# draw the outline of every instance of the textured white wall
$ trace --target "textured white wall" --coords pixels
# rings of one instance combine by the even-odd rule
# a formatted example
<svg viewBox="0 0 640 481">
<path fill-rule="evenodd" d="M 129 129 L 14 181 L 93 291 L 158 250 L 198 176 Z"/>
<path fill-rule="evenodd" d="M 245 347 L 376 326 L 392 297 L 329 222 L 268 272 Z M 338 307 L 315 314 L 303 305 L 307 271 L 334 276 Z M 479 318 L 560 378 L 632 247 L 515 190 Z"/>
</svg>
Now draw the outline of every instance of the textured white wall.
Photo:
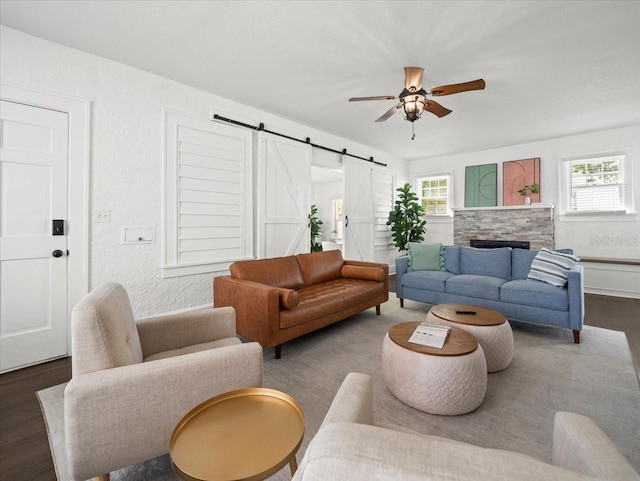
<svg viewBox="0 0 640 481">
<path fill-rule="evenodd" d="M 90 222 L 89 245 L 89 285 L 91 289 L 105 281 L 121 282 L 128 290 L 136 317 L 169 312 L 212 304 L 212 274 L 163 279 L 160 273 L 162 221 L 162 108 L 206 118 L 213 112 L 255 125 L 263 121 L 267 128 L 301 138 L 309 136 L 314 142 L 367 157 L 372 156 L 406 176 L 406 166 L 403 162 L 362 145 L 303 126 L 158 76 L 96 56 L 56 44 L 4 27 L 0 27 L 0 72 L 2 81 L 23 87 L 92 101 L 89 209 L 111 209 L 111 223 L 103 224 Z M 156 243 L 141 245 L 121 245 L 121 230 L 122 226 L 151 225 L 155 230 Z"/>
<path fill-rule="evenodd" d="M 443 157 L 418 160 L 409 163 L 410 176 L 413 182 L 417 176 L 432 172 L 453 171 L 454 181 L 454 207 L 464 207 L 464 182 L 465 166 L 498 163 L 498 205 L 502 202 L 502 163 L 506 161 L 541 157 L 541 202 L 559 205 L 560 160 L 566 156 L 627 149 L 634 163 L 632 172 L 635 195 L 635 206 L 637 214 L 624 216 L 591 216 L 571 217 L 559 216 L 556 208 L 556 247 L 572 247 L 577 255 L 588 257 L 621 258 L 640 259 L 640 125 L 617 129 L 595 132 L 531 143 Z M 447 243 L 453 238 L 453 222 L 427 225 L 429 241 Z"/>
</svg>

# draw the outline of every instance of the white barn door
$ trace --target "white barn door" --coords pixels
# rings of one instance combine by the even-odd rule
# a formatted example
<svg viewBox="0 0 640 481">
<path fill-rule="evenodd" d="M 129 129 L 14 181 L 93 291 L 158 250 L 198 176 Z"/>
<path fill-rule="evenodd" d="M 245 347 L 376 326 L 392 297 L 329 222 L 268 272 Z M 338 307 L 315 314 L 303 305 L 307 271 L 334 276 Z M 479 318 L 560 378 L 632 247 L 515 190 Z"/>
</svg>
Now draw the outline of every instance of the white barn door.
<svg viewBox="0 0 640 481">
<path fill-rule="evenodd" d="M 344 259 L 369 261 L 373 259 L 373 252 L 374 238 L 373 234 L 374 218 L 374 205 L 372 193 L 372 164 L 370 163 L 350 158 L 346 158 L 344 162 L 345 168 L 344 225 Z"/>
<path fill-rule="evenodd" d="M 257 238 L 258 258 L 269 258 L 310 252 L 310 229 L 309 224 L 311 176 L 311 146 L 298 142 L 260 132 L 259 137 L 258 181 L 259 189 L 257 204 L 258 219 Z"/>
<path fill-rule="evenodd" d="M 393 207 L 395 196 L 395 174 L 393 170 L 375 165 L 371 163 L 350 159 L 345 159 L 345 259 L 360 260 L 379 262 L 394 265 L 396 254 L 393 244 L 390 228 L 386 224 L 389 212 Z"/>
<path fill-rule="evenodd" d="M 68 137 L 68 114 L 11 102 L 1 101 L 0 188 L 0 372 L 10 370 L 67 354 L 67 288 L 67 235 L 54 235 L 52 219 L 66 220 L 68 215 L 67 189 Z"/>
<path fill-rule="evenodd" d="M 384 167 L 374 166 L 372 170 L 372 191 L 374 207 L 374 230 L 373 234 L 374 238 L 373 247 L 374 251 L 372 261 L 389 264 L 391 272 L 395 272 L 395 259 L 399 255 L 394 245 L 390 227 L 386 224 L 389 213 L 394 208 L 396 182 L 394 170 Z"/>
</svg>

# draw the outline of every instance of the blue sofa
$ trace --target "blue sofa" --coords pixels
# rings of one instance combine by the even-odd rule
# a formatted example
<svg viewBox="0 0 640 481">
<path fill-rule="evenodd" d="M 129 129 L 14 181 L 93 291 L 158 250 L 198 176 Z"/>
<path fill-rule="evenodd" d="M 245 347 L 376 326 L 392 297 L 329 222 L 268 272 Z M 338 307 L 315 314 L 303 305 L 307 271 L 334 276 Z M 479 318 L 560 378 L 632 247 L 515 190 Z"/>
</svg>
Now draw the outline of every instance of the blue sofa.
<svg viewBox="0 0 640 481">
<path fill-rule="evenodd" d="M 508 319 L 572 329 L 575 343 L 579 343 L 584 317 L 583 267 L 576 263 L 569 272 L 567 284 L 563 287 L 558 287 L 536 280 L 527 279 L 532 262 L 538 251 L 534 250 L 504 248 L 484 249 L 461 246 L 443 246 L 442 253 L 444 264 L 443 270 L 410 270 L 410 256 L 402 256 L 396 259 L 396 293 L 402 308 L 406 299 L 433 304 L 450 303 L 460 303 L 480 306 L 496 310 L 505 314 Z M 558 252 L 572 253 L 571 249 Z"/>
</svg>

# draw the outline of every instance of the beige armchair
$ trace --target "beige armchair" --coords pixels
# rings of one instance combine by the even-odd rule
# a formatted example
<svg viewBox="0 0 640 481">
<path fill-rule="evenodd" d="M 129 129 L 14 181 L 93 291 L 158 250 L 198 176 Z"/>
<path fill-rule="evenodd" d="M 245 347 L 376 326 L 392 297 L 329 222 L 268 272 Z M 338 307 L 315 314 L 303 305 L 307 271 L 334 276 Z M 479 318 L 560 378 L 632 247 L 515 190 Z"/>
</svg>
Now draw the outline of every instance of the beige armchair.
<svg viewBox="0 0 640 481">
<path fill-rule="evenodd" d="M 607 435 L 589 417 L 567 412 L 556 412 L 554 421 L 552 465 L 528 455 L 511 451 L 486 448 L 434 435 L 421 434 L 403 427 L 386 424 L 374 424 L 374 388 L 370 375 L 349 372 L 338 391 L 319 430 L 309 444 L 292 481 L 417 481 L 440 480 L 473 481 L 480 480 L 503 481 L 603 481 L 640 481 L 640 476 Z"/>
<path fill-rule="evenodd" d="M 243 343 L 236 337 L 234 309 L 229 307 L 208 309 L 135 321 L 127 293 L 120 284 L 109 283 L 101 286 L 90 293 L 74 307 L 71 321 L 72 343 L 72 378 L 64 392 L 65 439 L 69 474 L 73 481 L 83 481 L 90 478 L 108 480 L 111 471 L 168 453 L 170 437 L 180 418 L 198 404 L 221 393 L 247 387 L 262 386 L 262 347 L 257 343 Z"/>
</svg>

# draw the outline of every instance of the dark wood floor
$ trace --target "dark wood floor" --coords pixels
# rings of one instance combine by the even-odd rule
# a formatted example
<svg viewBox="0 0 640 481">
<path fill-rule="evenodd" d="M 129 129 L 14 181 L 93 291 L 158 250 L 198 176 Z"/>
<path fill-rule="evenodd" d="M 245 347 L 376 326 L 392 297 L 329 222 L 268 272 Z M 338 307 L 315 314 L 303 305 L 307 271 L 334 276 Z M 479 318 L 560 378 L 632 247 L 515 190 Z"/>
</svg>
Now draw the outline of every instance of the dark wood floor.
<svg viewBox="0 0 640 481">
<path fill-rule="evenodd" d="M 71 365 L 70 358 L 65 358 L 39 365 L 0 375 L 0 480 L 5 481 L 56 481 L 54 469 L 45 428 L 40 409 L 35 392 L 42 389 L 68 381 L 71 376 Z M 585 295 L 585 324 L 623 331 L 627 334 L 632 354 L 636 373 L 640 373 L 640 300 L 591 295 Z"/>
<path fill-rule="evenodd" d="M 69 357 L 0 375 L 0 480 L 5 481 L 56 481 L 56 478 L 45 427 L 40 408 L 35 392 L 68 381 L 71 377 L 71 362 Z"/>
</svg>

